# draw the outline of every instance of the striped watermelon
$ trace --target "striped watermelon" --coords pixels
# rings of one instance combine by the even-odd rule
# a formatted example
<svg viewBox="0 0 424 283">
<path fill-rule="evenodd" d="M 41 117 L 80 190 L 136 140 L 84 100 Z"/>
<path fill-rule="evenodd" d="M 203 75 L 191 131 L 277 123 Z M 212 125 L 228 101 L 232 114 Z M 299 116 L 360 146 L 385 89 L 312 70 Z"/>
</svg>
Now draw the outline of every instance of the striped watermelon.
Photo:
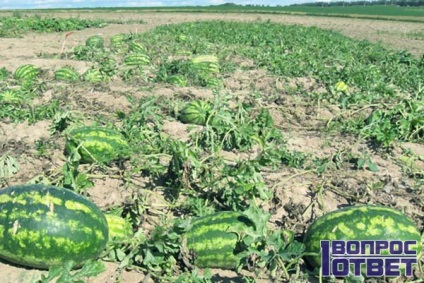
<svg viewBox="0 0 424 283">
<path fill-rule="evenodd" d="M 210 77 L 209 76 L 204 78 L 206 85 L 209 88 L 218 88 L 222 87 L 222 83 L 220 79 L 219 78 L 211 77 Z"/>
<path fill-rule="evenodd" d="M 185 87 L 188 86 L 188 82 L 186 78 L 184 76 L 180 75 L 172 75 L 168 77 L 167 80 L 170 83 L 181 87 Z"/>
<path fill-rule="evenodd" d="M 385 240 L 389 241 L 394 240 L 410 240 L 417 241 L 418 245 L 414 247 L 419 256 L 422 252 L 421 247 L 421 236 L 419 231 L 413 221 L 401 212 L 388 207 L 372 205 L 360 205 L 347 207 L 328 213 L 316 219 L 308 229 L 305 235 L 304 240 L 306 248 L 305 252 L 311 252 L 320 254 L 320 240 Z M 309 256 L 307 259 L 313 267 L 321 267 L 321 258 L 319 254 L 318 256 Z"/>
<path fill-rule="evenodd" d="M 128 221 L 121 217 L 117 215 L 111 214 L 105 214 L 106 219 L 108 224 L 109 232 L 109 241 L 118 241 L 130 238 L 133 234 L 132 227 L 130 223 Z"/>
<path fill-rule="evenodd" d="M 87 38 L 85 43 L 87 47 L 94 48 L 98 48 L 100 49 L 104 47 L 104 38 L 99 35 L 94 35 Z"/>
<path fill-rule="evenodd" d="M 73 260 L 78 267 L 86 261 L 95 258 L 105 249 L 108 239 L 108 227 L 105 217 L 97 206 L 82 196 L 70 190 L 57 187 L 37 184 L 39 185 L 20 185 L 0 190 L 0 257 L 16 264 L 45 269 L 55 265 L 60 265 L 69 260 Z"/>
<path fill-rule="evenodd" d="M 65 153 L 69 155 L 72 152 L 77 149 L 79 154 L 81 155 L 81 163 L 92 163 L 94 162 L 107 163 L 113 160 L 126 156 L 128 152 L 128 144 L 121 134 L 113 129 L 95 126 L 85 126 L 70 131 L 67 135 L 67 141 L 65 147 Z"/>
<path fill-rule="evenodd" d="M 192 62 L 193 64 L 208 63 L 218 63 L 218 57 L 214 55 L 200 55 L 193 58 L 192 57 Z"/>
<path fill-rule="evenodd" d="M 214 55 L 201 55 L 192 59 L 191 61 L 194 66 L 194 68 L 206 73 L 213 74 L 215 74 L 219 73 L 219 65 L 218 58 Z"/>
<path fill-rule="evenodd" d="M 17 103 L 21 102 L 22 99 L 18 91 L 9 89 L 0 93 L 0 103 L 10 104 Z"/>
<path fill-rule="evenodd" d="M 130 42 L 129 45 L 129 51 L 136 53 L 146 53 L 147 51 L 146 47 L 141 43 L 137 42 Z"/>
<path fill-rule="evenodd" d="M 110 39 L 111 47 L 114 48 L 120 47 L 124 45 L 128 37 L 128 35 L 126 34 L 119 34 L 112 36 Z"/>
<path fill-rule="evenodd" d="M 40 69 L 34 65 L 30 64 L 24 64 L 26 65 L 22 65 L 15 70 L 14 74 L 14 78 L 18 80 L 31 80 L 37 77 L 40 73 Z"/>
<path fill-rule="evenodd" d="M 236 233 L 242 233 L 254 227 L 254 223 L 248 218 L 240 212 L 227 211 L 225 212 L 220 212 L 205 216 L 197 219 L 192 222 L 192 227 L 184 234 L 183 242 L 188 253 L 187 257 L 192 259 L 192 264 L 200 268 L 211 268 L 234 269 L 242 257 L 241 254 L 244 250 L 240 244 L 238 235 Z"/>
<path fill-rule="evenodd" d="M 82 76 L 83 80 L 92 83 L 96 83 L 100 82 L 104 80 L 104 77 L 100 70 L 94 68 L 90 68 L 84 72 Z"/>
<path fill-rule="evenodd" d="M 207 102 L 199 100 L 193 100 L 185 105 L 185 106 L 181 111 L 179 118 L 183 123 L 195 124 L 200 125 L 205 125 L 208 118 L 212 109 L 212 108 Z"/>
<path fill-rule="evenodd" d="M 130 66 L 150 65 L 150 59 L 147 54 L 143 53 L 133 53 L 126 55 L 124 58 L 124 64 Z"/>
<path fill-rule="evenodd" d="M 54 78 L 57 80 L 65 81 L 69 81 L 74 82 L 79 80 L 80 76 L 78 72 L 72 67 L 68 66 L 66 66 L 59 69 L 54 72 Z"/>
</svg>

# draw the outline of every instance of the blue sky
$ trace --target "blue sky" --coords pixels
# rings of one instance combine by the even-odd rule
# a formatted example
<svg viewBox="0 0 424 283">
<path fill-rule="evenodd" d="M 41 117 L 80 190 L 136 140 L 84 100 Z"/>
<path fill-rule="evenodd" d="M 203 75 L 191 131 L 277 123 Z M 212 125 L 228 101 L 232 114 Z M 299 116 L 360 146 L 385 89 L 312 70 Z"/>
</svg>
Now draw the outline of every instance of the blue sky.
<svg viewBox="0 0 424 283">
<path fill-rule="evenodd" d="M 232 0 L 193 0 L 189 1 L 179 0 L 150 0 L 140 1 L 130 0 L 116 1 L 94 0 L 70 0 L 66 1 L 62 0 L 32 0 L 28 1 L 14 0 L 0 0 L 0 9 L 21 9 L 44 8 L 55 8 L 90 7 L 125 7 L 144 6 L 142 7 L 151 6 L 159 6 L 204 5 L 217 5 L 229 2 L 243 5 L 248 4 L 271 5 L 289 5 L 294 3 L 307 2 L 309 1 L 295 0 Z"/>
</svg>

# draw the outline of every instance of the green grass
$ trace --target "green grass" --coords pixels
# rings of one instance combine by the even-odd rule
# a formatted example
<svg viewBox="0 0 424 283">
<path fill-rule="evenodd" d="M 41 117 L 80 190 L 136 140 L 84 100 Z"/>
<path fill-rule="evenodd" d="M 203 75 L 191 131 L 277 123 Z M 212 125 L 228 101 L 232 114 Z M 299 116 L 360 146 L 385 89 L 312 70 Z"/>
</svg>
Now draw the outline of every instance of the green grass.
<svg viewBox="0 0 424 283">
<path fill-rule="evenodd" d="M 0 37 L 16 37 L 30 31 L 41 32 L 58 32 L 78 30 L 93 27 L 102 27 L 106 25 L 105 21 L 99 20 L 88 20 L 75 18 L 59 19 L 52 17 L 42 17 L 38 15 L 32 16 L 24 16 L 20 13 L 15 12 L 13 16 L 0 17 Z"/>
</svg>

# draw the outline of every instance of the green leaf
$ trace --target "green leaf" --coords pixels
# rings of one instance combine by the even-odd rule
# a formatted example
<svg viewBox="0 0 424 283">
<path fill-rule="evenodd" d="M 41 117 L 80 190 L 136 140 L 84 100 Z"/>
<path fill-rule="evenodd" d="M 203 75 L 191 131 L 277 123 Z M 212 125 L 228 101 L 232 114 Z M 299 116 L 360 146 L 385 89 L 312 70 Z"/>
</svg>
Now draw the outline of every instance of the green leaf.
<svg viewBox="0 0 424 283">
<path fill-rule="evenodd" d="M 75 277 L 93 277 L 98 275 L 106 270 L 106 268 L 103 262 L 99 261 L 96 261 L 88 260 L 79 271 L 74 274 Z"/>
<path fill-rule="evenodd" d="M 268 232 L 268 220 L 269 220 L 271 216 L 270 214 L 265 212 L 261 209 L 255 206 L 251 205 L 247 210 L 242 213 L 247 216 L 255 225 L 255 230 L 258 234 L 258 236 L 266 236 Z"/>
<path fill-rule="evenodd" d="M 7 155 L 3 155 L 0 159 L 0 178 L 8 178 L 15 174 L 19 171 L 20 167 L 19 163 L 17 162 L 15 158 L 6 154 Z"/>
<path fill-rule="evenodd" d="M 294 258 L 298 257 L 303 253 L 305 249 L 305 245 L 302 243 L 295 241 L 294 241 L 288 245 L 285 249 L 279 252 L 279 255 L 283 261 L 289 261 L 293 259 Z"/>
<path fill-rule="evenodd" d="M 374 172 L 378 172 L 378 168 L 376 164 L 370 160 L 367 161 L 367 166 L 370 171 Z"/>
</svg>

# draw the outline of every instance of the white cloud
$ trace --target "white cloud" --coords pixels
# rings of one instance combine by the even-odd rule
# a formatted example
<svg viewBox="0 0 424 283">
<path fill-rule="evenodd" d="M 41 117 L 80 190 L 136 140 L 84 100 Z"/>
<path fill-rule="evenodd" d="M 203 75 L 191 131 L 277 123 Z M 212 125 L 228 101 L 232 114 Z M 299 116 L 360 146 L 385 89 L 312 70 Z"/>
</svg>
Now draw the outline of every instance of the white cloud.
<svg viewBox="0 0 424 283">
<path fill-rule="evenodd" d="M 212 5 L 220 5 L 226 3 L 226 1 L 224 0 L 211 0 L 210 3 Z"/>
</svg>

